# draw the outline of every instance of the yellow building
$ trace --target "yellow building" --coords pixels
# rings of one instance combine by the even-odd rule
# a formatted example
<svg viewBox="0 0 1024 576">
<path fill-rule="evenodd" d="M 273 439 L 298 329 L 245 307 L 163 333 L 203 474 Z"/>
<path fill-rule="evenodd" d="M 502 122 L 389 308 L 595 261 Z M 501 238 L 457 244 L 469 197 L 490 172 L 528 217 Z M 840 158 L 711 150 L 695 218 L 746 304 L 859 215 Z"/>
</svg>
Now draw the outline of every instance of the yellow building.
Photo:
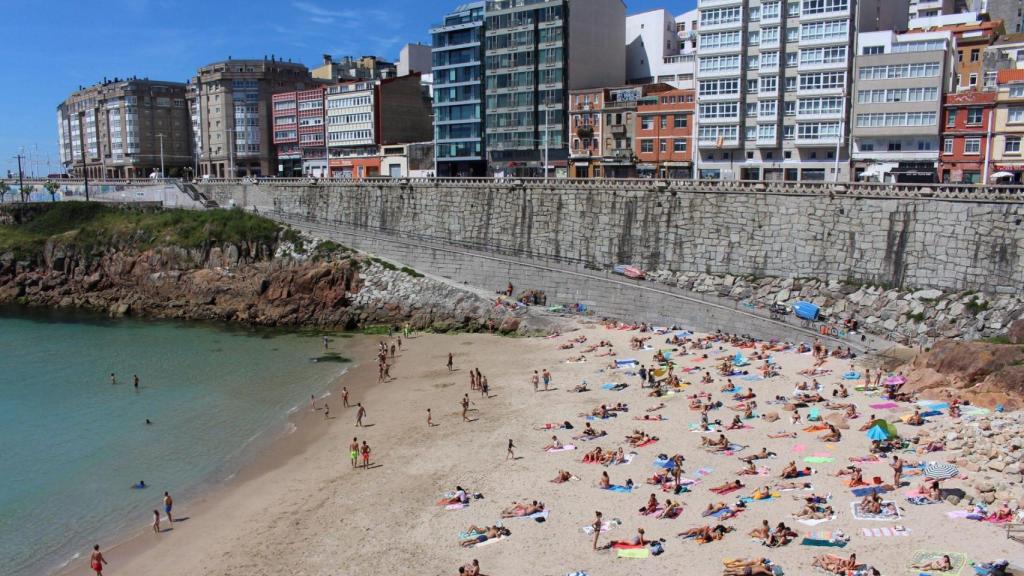
<svg viewBox="0 0 1024 576">
<path fill-rule="evenodd" d="M 1024 70 L 1009 69 L 999 71 L 997 77 L 997 95 L 993 133 L 992 156 L 995 172 L 991 178 L 1003 182 L 1021 183 L 1024 172 L 1024 155 L 1022 155 L 1022 139 L 1024 139 Z"/>
</svg>

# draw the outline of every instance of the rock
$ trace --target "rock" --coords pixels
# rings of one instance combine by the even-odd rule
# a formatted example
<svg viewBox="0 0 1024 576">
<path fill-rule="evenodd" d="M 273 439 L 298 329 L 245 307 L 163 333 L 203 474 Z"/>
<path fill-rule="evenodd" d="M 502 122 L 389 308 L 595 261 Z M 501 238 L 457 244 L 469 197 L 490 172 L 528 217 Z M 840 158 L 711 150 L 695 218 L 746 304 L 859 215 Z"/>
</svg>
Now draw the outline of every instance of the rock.
<svg viewBox="0 0 1024 576">
<path fill-rule="evenodd" d="M 914 300 L 935 300 L 941 297 L 943 293 L 939 290 L 931 289 L 927 289 L 925 290 L 921 290 L 913 293 L 911 296 Z"/>
<path fill-rule="evenodd" d="M 961 501 L 960 497 L 954 494 L 946 496 L 946 502 L 954 506 L 959 505 Z"/>
<path fill-rule="evenodd" d="M 992 470 L 999 471 L 1003 471 L 1007 465 L 1000 460 L 993 460 L 988 463 L 988 468 Z"/>
</svg>

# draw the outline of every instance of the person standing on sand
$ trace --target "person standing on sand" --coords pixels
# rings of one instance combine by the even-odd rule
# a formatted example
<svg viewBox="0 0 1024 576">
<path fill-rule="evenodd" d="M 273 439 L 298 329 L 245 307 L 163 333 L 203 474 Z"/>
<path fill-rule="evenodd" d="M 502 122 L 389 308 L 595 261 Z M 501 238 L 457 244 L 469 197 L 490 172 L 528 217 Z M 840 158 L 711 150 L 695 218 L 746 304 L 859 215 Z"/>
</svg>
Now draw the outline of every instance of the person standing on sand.
<svg viewBox="0 0 1024 576">
<path fill-rule="evenodd" d="M 364 439 L 361 450 L 363 463 L 363 468 L 367 469 L 369 464 L 370 458 L 371 450 L 366 441 Z"/>
<path fill-rule="evenodd" d="M 453 357 L 453 353 L 449 352 L 448 354 L 447 363 L 447 368 L 449 372 L 453 371 L 454 364 Z"/>
<path fill-rule="evenodd" d="M 899 489 L 901 485 L 902 477 L 903 462 L 898 455 L 893 455 L 893 460 L 891 466 L 894 472 L 894 488 Z"/>
<path fill-rule="evenodd" d="M 164 509 L 170 524 L 173 524 L 172 510 L 173 506 L 173 499 L 165 490 L 163 500 Z"/>
<path fill-rule="evenodd" d="M 542 373 L 542 376 L 544 385 L 544 389 L 546 392 L 549 388 L 549 385 L 551 381 L 551 375 L 549 371 L 545 368 Z"/>
<path fill-rule="evenodd" d="M 597 550 L 599 538 L 603 524 L 602 517 L 602 513 L 599 511 L 595 511 L 596 517 L 594 521 L 591 526 L 593 530 L 594 534 L 593 546 L 593 550 Z"/>
<path fill-rule="evenodd" d="M 359 445 L 358 438 L 354 437 L 352 442 L 349 447 L 350 453 L 351 466 L 354 470 L 358 465 Z"/>
<path fill-rule="evenodd" d="M 324 411 L 325 419 L 329 419 L 330 417 L 330 411 L 329 406 L 327 402 L 325 402 L 324 405 Z"/>
<path fill-rule="evenodd" d="M 489 385 L 486 377 L 482 377 L 480 384 L 481 396 L 489 398 Z"/>
<path fill-rule="evenodd" d="M 430 408 L 427 408 L 427 420 L 428 428 L 433 426 L 431 410 Z"/>
<path fill-rule="evenodd" d="M 315 395 L 311 395 L 311 410 L 314 411 L 316 410 L 315 399 Z"/>
<path fill-rule="evenodd" d="M 161 532 L 160 523 L 160 514 L 158 510 L 153 510 L 154 517 L 153 526 L 153 531 L 158 534 Z"/>
<path fill-rule="evenodd" d="M 402 346 L 402 339 L 400 335 L 398 338 L 397 336 L 397 343 L 398 351 L 401 352 Z"/>
<path fill-rule="evenodd" d="M 365 409 L 361 403 L 357 403 L 357 408 L 358 408 L 357 412 L 356 427 L 363 427 L 363 419 L 367 413 Z"/>
<path fill-rule="evenodd" d="M 95 572 L 96 576 L 102 576 L 103 568 L 104 565 L 108 564 L 102 553 L 99 550 L 99 544 L 95 545 L 91 554 L 90 563 L 91 569 Z"/>
<path fill-rule="evenodd" d="M 508 446 L 507 450 L 506 459 L 507 461 L 510 457 L 515 461 L 515 456 L 514 452 L 515 446 L 512 439 L 508 439 Z"/>
<path fill-rule="evenodd" d="M 347 387 L 343 387 L 342 392 L 343 407 L 347 408 L 351 407 L 350 406 L 348 399 L 348 392 Z"/>
<path fill-rule="evenodd" d="M 538 391 L 540 378 L 537 370 L 534 370 L 533 374 L 531 378 L 531 382 L 533 385 L 534 391 L 536 392 Z"/>
<path fill-rule="evenodd" d="M 462 408 L 462 415 L 464 422 L 469 422 L 468 413 L 469 406 L 472 404 L 468 397 L 468 392 L 462 400 L 461 404 Z"/>
<path fill-rule="evenodd" d="M 329 344 L 329 339 L 325 334 L 323 337 L 323 341 L 324 351 L 328 350 Z"/>
</svg>

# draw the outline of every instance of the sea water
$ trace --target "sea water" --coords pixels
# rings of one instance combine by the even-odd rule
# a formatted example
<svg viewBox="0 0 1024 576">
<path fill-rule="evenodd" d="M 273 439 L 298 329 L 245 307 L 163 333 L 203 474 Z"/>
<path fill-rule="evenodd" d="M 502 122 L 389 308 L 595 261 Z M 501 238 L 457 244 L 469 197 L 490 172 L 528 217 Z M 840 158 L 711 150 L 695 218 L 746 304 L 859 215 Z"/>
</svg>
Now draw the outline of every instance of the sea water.
<svg viewBox="0 0 1024 576">
<path fill-rule="evenodd" d="M 0 574 L 43 574 L 88 551 L 95 542 L 108 547 L 115 539 L 146 526 L 166 489 L 175 497 L 177 516 L 188 516 L 188 496 L 228 479 L 260 444 L 287 432 L 288 413 L 308 408 L 310 395 L 320 396 L 345 368 L 345 363 L 319 361 L 323 346 L 320 336 L 231 330 L 210 325 L 108 319 L 50 312 L 25 313 L 0 310 Z M 148 489 L 132 489 L 132 485 L 144 479 Z M 332 352 L 340 352 L 340 338 L 331 344 Z M 133 388 L 133 374 L 139 375 L 140 389 Z M 110 373 L 115 373 L 117 384 L 111 384 Z"/>
</svg>

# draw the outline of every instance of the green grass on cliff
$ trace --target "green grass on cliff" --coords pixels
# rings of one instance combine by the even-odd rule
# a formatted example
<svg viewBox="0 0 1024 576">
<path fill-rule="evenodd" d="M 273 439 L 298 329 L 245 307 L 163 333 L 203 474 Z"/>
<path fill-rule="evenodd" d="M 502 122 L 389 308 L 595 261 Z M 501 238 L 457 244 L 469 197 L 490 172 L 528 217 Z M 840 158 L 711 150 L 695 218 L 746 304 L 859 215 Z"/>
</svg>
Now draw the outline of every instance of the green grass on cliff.
<svg viewBox="0 0 1024 576">
<path fill-rule="evenodd" d="M 196 248 L 211 244 L 253 242 L 273 243 L 276 239 L 281 226 L 265 218 L 238 210 L 191 211 L 185 210 L 152 210 L 148 211 L 118 208 L 97 203 L 73 202 L 62 202 L 38 208 L 39 212 L 22 224 L 0 226 L 0 253 L 13 252 L 20 257 L 29 257 L 39 254 L 48 239 L 52 238 L 87 249 L 107 245 L 132 245 L 142 248 L 170 245 L 186 248 Z"/>
</svg>

